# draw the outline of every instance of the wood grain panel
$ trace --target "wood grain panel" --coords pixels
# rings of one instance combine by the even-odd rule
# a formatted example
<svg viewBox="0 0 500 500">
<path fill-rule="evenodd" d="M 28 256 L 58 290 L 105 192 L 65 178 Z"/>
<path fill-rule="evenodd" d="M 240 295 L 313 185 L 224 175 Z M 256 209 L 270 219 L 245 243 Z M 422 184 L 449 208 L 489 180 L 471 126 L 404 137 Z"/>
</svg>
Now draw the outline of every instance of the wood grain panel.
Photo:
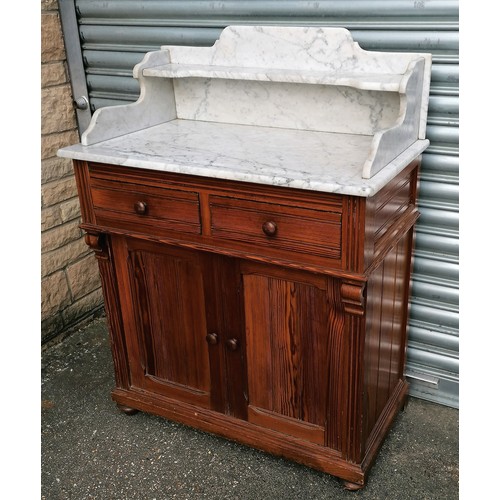
<svg viewBox="0 0 500 500">
<path fill-rule="evenodd" d="M 93 210 L 90 185 L 90 177 L 87 162 L 77 160 L 73 160 L 73 165 L 79 200 L 82 219 L 83 223 L 95 223 L 95 215 Z"/>
<path fill-rule="evenodd" d="M 331 422 L 329 432 L 329 443 L 341 452 L 345 459 L 354 462 L 359 462 L 361 458 L 361 442 L 360 435 L 362 419 L 362 384 L 360 379 L 362 371 L 361 359 L 364 347 L 364 329 L 365 315 L 364 282 L 331 280 L 328 293 L 337 315 L 342 318 L 333 329 L 332 348 L 333 361 L 332 359 L 333 373 L 330 377 L 333 381 L 329 407 L 334 409 L 335 417 Z"/>
<path fill-rule="evenodd" d="M 402 179 L 395 190 L 385 194 L 377 200 L 377 205 L 374 207 L 375 213 L 374 215 L 378 222 L 378 226 L 374 235 L 376 245 L 378 241 L 409 206 L 410 204 L 412 192 L 411 193 L 412 184 L 410 174 L 408 176 Z"/>
<path fill-rule="evenodd" d="M 173 231 L 197 234 L 201 234 L 200 207 L 198 193 L 174 189 L 156 188 L 147 185 L 133 184 L 90 177 L 91 191 L 96 223 L 104 226 L 121 228 L 161 235 L 166 231 Z M 145 205 L 145 212 L 141 214 L 136 212 L 135 204 L 139 202 Z"/>
<path fill-rule="evenodd" d="M 380 266 L 375 273 L 373 273 L 367 285 L 368 293 L 366 320 L 364 386 L 365 386 L 364 397 L 364 435 L 368 436 L 376 421 L 377 415 L 378 369 L 381 331 L 380 327 L 382 311 L 383 293 L 383 266 Z"/>
<path fill-rule="evenodd" d="M 130 387 L 130 379 L 128 367 L 128 360 L 124 329 L 121 312 L 121 307 L 117 285 L 117 278 L 114 259 L 115 254 L 111 245 L 111 239 L 102 234 L 93 234 L 87 233 L 85 239 L 87 243 L 95 253 L 98 264 L 102 287 L 102 290 L 110 340 L 110 345 L 114 363 L 115 377 L 116 386 L 120 388 L 126 389 Z"/>
<path fill-rule="evenodd" d="M 401 226 L 406 218 L 411 226 L 418 216 L 416 209 L 417 176 L 420 163 L 420 158 L 412 162 L 374 196 L 366 199 L 365 248 L 365 270 L 377 259 L 382 257 L 402 234 L 396 234 Z"/>
<path fill-rule="evenodd" d="M 290 427 L 289 419 L 295 419 L 324 428 L 326 417 L 326 403 L 328 382 L 323 371 L 329 364 L 327 349 L 328 341 L 328 313 L 325 289 L 320 289 L 306 282 L 291 281 L 282 277 L 253 274 L 244 276 L 246 332 L 249 397 L 249 404 L 254 407 L 286 418 L 287 427 Z"/>
<path fill-rule="evenodd" d="M 364 363 L 364 380 L 365 392 L 364 399 L 365 413 L 363 429 L 363 433 L 366 439 L 375 427 L 379 418 L 383 413 L 395 390 L 403 381 L 402 363 L 405 353 L 407 322 L 407 306 L 409 270 L 409 258 L 408 251 L 411 235 L 411 231 L 406 234 L 388 254 L 380 265 L 373 273 L 368 282 L 368 295 L 366 333 Z"/>
<path fill-rule="evenodd" d="M 224 413 L 244 419 L 247 417 L 247 396 L 248 392 L 247 385 L 245 351 L 246 353 L 245 334 L 243 316 L 242 286 L 238 260 L 227 257 L 207 254 L 206 259 L 206 268 L 205 277 L 210 276 L 210 289 L 206 290 L 212 311 L 208 314 L 215 314 L 217 318 L 217 326 L 215 330 L 219 337 L 219 359 L 215 361 L 223 367 Z M 229 341 L 236 341 L 236 348 L 233 350 L 227 347 Z"/>
<path fill-rule="evenodd" d="M 342 255 L 342 267 L 347 270 L 358 273 L 363 273 L 365 252 L 364 253 L 365 230 L 365 212 L 366 198 L 351 196 L 345 196 L 343 200 L 343 206 L 344 221 L 342 229 L 343 250 Z"/>
<path fill-rule="evenodd" d="M 196 400 L 198 404 L 209 405 L 210 377 L 208 351 L 205 339 L 207 334 L 203 277 L 202 266 L 196 253 L 129 239 L 127 246 L 128 253 L 132 294 L 137 316 L 135 331 L 131 342 L 137 347 L 142 369 L 133 371 L 133 383 L 150 390 L 170 395 L 174 394 L 186 400 Z"/>
<path fill-rule="evenodd" d="M 247 200 L 216 196 L 210 196 L 210 203 L 212 235 L 216 237 L 236 241 L 248 242 L 254 245 L 263 243 L 265 249 L 277 249 L 339 259 L 341 255 L 341 225 L 342 217 L 340 212 L 324 211 L 313 209 L 297 208 L 293 206 L 269 203 L 261 203 Z M 275 222 L 277 229 L 276 234 L 270 238 L 263 231 L 263 224 L 270 221 Z"/>
<path fill-rule="evenodd" d="M 393 335 L 393 330 L 398 327 L 393 323 L 393 313 L 396 306 L 395 301 L 395 266 L 397 258 L 397 251 L 392 251 L 386 257 L 383 263 L 382 294 L 382 308 L 380 317 L 379 336 L 379 344 L 377 394 L 377 407 L 376 412 L 378 416 L 381 413 L 389 397 L 389 393 L 391 374 L 390 372 Z"/>
</svg>

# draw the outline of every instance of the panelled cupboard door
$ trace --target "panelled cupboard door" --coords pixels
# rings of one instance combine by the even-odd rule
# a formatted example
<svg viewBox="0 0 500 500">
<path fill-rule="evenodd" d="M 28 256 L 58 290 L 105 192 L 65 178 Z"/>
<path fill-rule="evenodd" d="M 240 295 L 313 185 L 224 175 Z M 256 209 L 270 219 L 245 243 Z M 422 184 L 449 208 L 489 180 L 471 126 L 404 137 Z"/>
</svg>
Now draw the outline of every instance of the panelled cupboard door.
<svg viewBox="0 0 500 500">
<path fill-rule="evenodd" d="M 246 357 L 248 372 L 248 420 L 253 423 L 320 444 L 325 444 L 325 439 L 329 386 L 328 374 L 331 360 L 330 352 L 333 321 L 330 313 L 327 278 L 299 271 L 284 270 L 271 266 L 242 262 L 241 267 L 244 295 L 244 306 L 246 329 Z"/>
<path fill-rule="evenodd" d="M 245 348 L 242 317 L 241 282 L 236 259 L 118 235 L 112 235 L 112 250 L 116 267 L 132 386 L 140 389 L 241 418 L 246 420 L 246 382 L 244 354 Z"/>
<path fill-rule="evenodd" d="M 276 266 L 245 261 L 138 239 L 114 235 L 112 239 L 112 249 L 115 259 L 132 386 L 136 388 L 228 414 L 274 430 L 319 444 L 326 443 L 329 396 L 332 392 L 330 377 L 333 357 L 332 349 L 335 321 L 330 294 L 330 278 L 298 270 L 283 269 Z"/>
<path fill-rule="evenodd" d="M 124 319 L 127 352 L 132 386 L 207 408 L 211 406 L 211 388 L 213 384 L 206 338 L 209 332 L 207 322 L 204 272 L 205 264 L 199 253 L 135 239 L 113 236 L 112 248 L 115 258 L 120 297 Z"/>
</svg>

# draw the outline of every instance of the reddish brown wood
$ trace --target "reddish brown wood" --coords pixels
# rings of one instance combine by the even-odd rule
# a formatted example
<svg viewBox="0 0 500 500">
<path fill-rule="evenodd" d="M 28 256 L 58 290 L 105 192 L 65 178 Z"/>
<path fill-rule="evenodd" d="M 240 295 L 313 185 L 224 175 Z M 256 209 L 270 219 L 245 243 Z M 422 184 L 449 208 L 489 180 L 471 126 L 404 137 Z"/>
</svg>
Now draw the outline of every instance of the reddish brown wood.
<svg viewBox="0 0 500 500">
<path fill-rule="evenodd" d="M 305 465 L 350 481 L 364 483 L 365 474 L 361 466 L 344 460 L 336 450 L 268 428 L 254 424 L 245 420 L 191 405 L 155 394 L 145 394 L 132 390 L 126 391 L 115 389 L 112 394 L 113 399 L 118 403 L 125 404 L 143 411 L 161 416 L 205 431 L 210 432 L 276 455 L 285 457 Z"/>
<path fill-rule="evenodd" d="M 413 229 L 418 213 L 415 206 L 418 162 L 414 162 L 374 197 L 368 199 L 211 179 L 75 161 L 87 241 L 99 260 L 118 384 L 112 396 L 120 406 L 154 413 L 300 462 L 343 478 L 348 489 L 360 489 L 394 418 L 406 400 L 408 385 L 404 378 L 407 315 Z"/>
<path fill-rule="evenodd" d="M 94 224 L 95 222 L 95 215 L 93 210 L 90 186 L 90 174 L 87 162 L 77 160 L 73 160 L 73 164 L 80 205 L 80 210 L 83 222 Z"/>
<path fill-rule="evenodd" d="M 296 428 L 301 436 L 311 429 L 307 424 L 304 430 L 301 421 L 319 427 L 323 436 L 326 418 L 327 380 L 324 373 L 331 361 L 327 356 L 328 334 L 326 280 L 304 274 L 299 277 L 296 272 L 293 280 L 288 279 L 288 275 L 281 270 L 246 264 L 243 279 L 244 289 L 249 395 L 249 404 L 256 410 L 248 415 L 262 421 L 271 414 L 274 421 L 279 421 L 280 416 L 284 417 L 282 425 L 291 433 L 298 435 L 291 429 Z M 288 419 L 295 419 L 294 424 Z"/>
<path fill-rule="evenodd" d="M 285 251 L 339 259 L 341 255 L 341 214 L 337 212 L 300 208 L 290 205 L 274 204 L 269 201 L 259 202 L 238 198 L 211 196 L 210 201 L 212 224 L 212 235 L 217 238 L 248 243 L 252 245 L 263 244 L 263 252 Z M 272 237 L 271 242 L 268 237 Z"/>
<path fill-rule="evenodd" d="M 116 275 L 114 261 L 112 257 L 112 252 L 110 238 L 101 233 L 87 233 L 85 236 L 85 241 L 94 252 L 97 259 L 101 279 L 102 289 L 109 333 L 111 350 L 114 362 L 115 376 L 115 380 L 117 387 L 126 389 L 130 387 L 130 380 L 128 366 L 128 357 L 121 309 L 119 300 Z"/>
<path fill-rule="evenodd" d="M 363 430 L 366 442 L 370 439 L 370 435 L 384 411 L 397 387 L 404 379 L 403 365 L 401 361 L 405 356 L 406 340 L 409 273 L 410 269 L 409 264 L 410 259 L 409 247 L 412 231 L 408 231 L 405 235 L 372 273 L 367 284 L 367 293 L 368 301 L 366 317 L 366 332 L 364 365 L 365 391 L 364 399 L 365 415 Z"/>
<path fill-rule="evenodd" d="M 141 232 L 161 235 L 168 231 L 175 231 L 201 234 L 199 199 L 199 193 L 165 188 L 161 189 L 146 185 L 123 182 L 124 181 L 97 178 L 90 176 L 90 183 L 91 193 L 96 223 L 100 225 L 128 229 L 132 228 Z"/>
<path fill-rule="evenodd" d="M 342 267 L 347 270 L 351 271 L 358 274 L 363 272 L 365 264 L 364 257 L 365 243 L 364 245 L 365 235 L 365 211 L 366 199 L 352 196 L 343 196 L 343 214 L 342 237 Z"/>
<path fill-rule="evenodd" d="M 348 481 L 344 481 L 343 483 L 345 488 L 346 489 L 350 491 L 357 491 L 363 488 L 364 484 L 362 483 L 357 483 Z"/>
<path fill-rule="evenodd" d="M 134 209 L 137 214 L 140 215 L 144 215 L 147 213 L 148 207 L 147 203 L 143 201 L 137 201 L 134 205 Z"/>
<path fill-rule="evenodd" d="M 417 180 L 419 160 L 413 160 L 408 166 L 373 197 L 366 199 L 366 208 L 364 270 L 368 269 L 376 259 L 382 259 L 384 255 L 392 245 L 394 241 L 398 241 L 402 235 L 415 223 L 418 213 L 415 206 L 416 202 Z"/>
<path fill-rule="evenodd" d="M 146 390 L 181 398 L 186 401 L 206 406 L 210 405 L 210 378 L 209 359 L 205 339 L 207 334 L 202 264 L 197 253 L 133 239 L 115 238 L 116 246 L 121 246 L 121 253 L 127 255 L 126 261 L 121 263 L 119 271 L 124 277 L 124 286 L 119 292 L 134 304 L 134 309 L 124 312 L 128 331 L 128 343 L 131 359 L 136 360 L 131 366 L 131 383 Z"/>
</svg>

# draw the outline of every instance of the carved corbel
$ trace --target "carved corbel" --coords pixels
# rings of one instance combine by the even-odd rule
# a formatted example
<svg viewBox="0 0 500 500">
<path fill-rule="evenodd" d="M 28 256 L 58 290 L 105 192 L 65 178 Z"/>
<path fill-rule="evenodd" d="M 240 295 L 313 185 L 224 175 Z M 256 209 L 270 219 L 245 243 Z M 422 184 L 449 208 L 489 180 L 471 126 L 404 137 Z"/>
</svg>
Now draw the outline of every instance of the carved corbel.
<svg viewBox="0 0 500 500">
<path fill-rule="evenodd" d="M 346 313 L 359 316 L 363 316 L 365 312 L 365 282 L 343 282 L 341 285 L 341 299 Z"/>
<path fill-rule="evenodd" d="M 109 256 L 107 241 L 106 235 L 103 233 L 95 232 L 86 232 L 84 239 L 86 244 L 94 251 L 96 258 L 108 260 Z"/>
</svg>

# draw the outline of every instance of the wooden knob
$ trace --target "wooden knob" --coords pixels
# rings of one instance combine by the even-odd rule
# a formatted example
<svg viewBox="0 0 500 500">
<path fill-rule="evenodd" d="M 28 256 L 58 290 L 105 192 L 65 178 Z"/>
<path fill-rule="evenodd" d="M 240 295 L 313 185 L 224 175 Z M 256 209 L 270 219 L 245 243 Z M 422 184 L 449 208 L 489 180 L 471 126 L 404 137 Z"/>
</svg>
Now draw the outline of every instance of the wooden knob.
<svg viewBox="0 0 500 500">
<path fill-rule="evenodd" d="M 206 335 L 206 340 L 208 344 L 213 345 L 217 344 L 218 342 L 218 335 L 215 333 L 210 333 Z"/>
<path fill-rule="evenodd" d="M 142 201 L 137 201 L 136 203 L 135 201 L 134 208 L 135 212 L 139 215 L 145 215 L 147 211 L 148 208 L 146 203 Z"/>
<path fill-rule="evenodd" d="M 264 233 L 268 236 L 274 236 L 277 232 L 277 228 L 278 230 L 277 224 L 273 221 L 267 221 L 262 225 L 262 229 Z"/>
<path fill-rule="evenodd" d="M 233 338 L 226 340 L 226 345 L 228 349 L 232 351 L 236 351 L 238 349 L 239 345 L 239 343 L 237 339 Z"/>
</svg>

